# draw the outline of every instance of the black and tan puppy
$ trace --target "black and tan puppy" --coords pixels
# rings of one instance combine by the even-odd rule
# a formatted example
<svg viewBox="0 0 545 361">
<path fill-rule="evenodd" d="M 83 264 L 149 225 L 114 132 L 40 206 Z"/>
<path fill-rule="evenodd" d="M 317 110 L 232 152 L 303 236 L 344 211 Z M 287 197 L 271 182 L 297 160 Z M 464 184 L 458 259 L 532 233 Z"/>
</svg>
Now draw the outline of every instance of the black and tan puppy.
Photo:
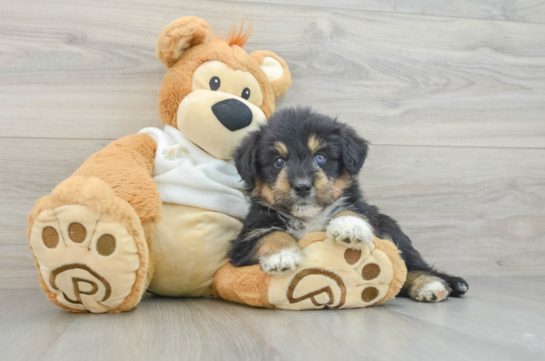
<svg viewBox="0 0 545 361">
<path fill-rule="evenodd" d="M 235 153 L 236 166 L 251 195 L 252 206 L 241 233 L 233 243 L 229 254 L 232 264 L 236 266 L 259 264 L 264 272 L 276 274 L 295 269 L 303 256 L 296 242 L 307 232 L 326 231 L 329 238 L 335 242 L 353 248 L 362 247 L 372 242 L 374 233 L 380 238 L 392 240 L 401 251 L 409 272 L 402 294 L 417 301 L 438 302 L 450 296 L 460 296 L 469 289 L 465 280 L 438 271 L 429 266 L 413 247 L 410 240 L 401 230 L 394 219 L 379 213 L 378 208 L 366 203 L 360 190 L 357 178 L 368 152 L 367 142 L 356 134 L 354 129 L 331 118 L 314 112 L 306 107 L 279 111 L 271 117 L 268 123 L 246 137 Z"/>
</svg>

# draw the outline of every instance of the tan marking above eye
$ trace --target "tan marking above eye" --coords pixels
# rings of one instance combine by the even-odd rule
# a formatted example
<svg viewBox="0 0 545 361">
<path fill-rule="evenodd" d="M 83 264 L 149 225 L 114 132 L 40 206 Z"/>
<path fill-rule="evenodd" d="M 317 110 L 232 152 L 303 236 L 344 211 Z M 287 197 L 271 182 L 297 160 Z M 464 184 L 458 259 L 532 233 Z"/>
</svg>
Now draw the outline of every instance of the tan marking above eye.
<svg viewBox="0 0 545 361">
<path fill-rule="evenodd" d="M 70 239 L 74 242 L 77 243 L 81 243 L 85 240 L 87 232 L 85 228 L 82 224 L 75 222 L 70 224 L 68 228 L 69 234 Z"/>
<path fill-rule="evenodd" d="M 311 135 L 309 138 L 308 142 L 308 146 L 310 150 L 313 154 L 324 148 L 326 144 L 324 140 L 320 138 L 319 138 L 315 135 Z"/>
<path fill-rule="evenodd" d="M 276 141 L 274 145 L 275 148 L 279 153 L 281 157 L 286 158 L 288 157 L 288 150 L 287 146 L 283 143 L 279 141 Z"/>
<path fill-rule="evenodd" d="M 58 232 L 52 227 L 47 227 L 43 228 L 42 234 L 42 238 L 44 245 L 48 248 L 54 248 L 58 245 L 59 239 Z"/>
<path fill-rule="evenodd" d="M 98 239 L 97 244 L 97 251 L 100 255 L 104 256 L 108 256 L 112 254 L 115 250 L 116 246 L 116 242 L 115 237 L 109 234 L 104 234 Z"/>
<path fill-rule="evenodd" d="M 240 70 L 235 70 L 222 62 L 214 60 L 215 61 L 208 61 L 200 65 L 194 72 L 192 80 L 192 91 L 201 90 L 210 90 L 210 80 L 214 77 L 218 77 L 222 83 L 216 91 L 231 94 L 242 99 L 242 94 L 245 88 L 249 88 L 250 95 L 247 101 L 259 107 L 263 106 L 263 94 L 259 83 L 253 74 L 249 72 Z"/>
</svg>

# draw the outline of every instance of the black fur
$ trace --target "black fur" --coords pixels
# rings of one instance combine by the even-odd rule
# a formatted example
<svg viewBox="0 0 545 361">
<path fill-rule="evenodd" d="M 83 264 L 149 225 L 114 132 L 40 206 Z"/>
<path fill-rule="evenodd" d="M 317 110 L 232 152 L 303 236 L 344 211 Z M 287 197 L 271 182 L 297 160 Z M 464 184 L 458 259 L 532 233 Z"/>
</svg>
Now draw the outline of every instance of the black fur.
<svg viewBox="0 0 545 361">
<path fill-rule="evenodd" d="M 265 184 L 273 184 L 281 171 L 273 164 L 279 156 L 274 147 L 275 142 L 281 142 L 288 147 L 290 164 L 287 168 L 287 179 L 291 186 L 299 179 L 309 179 L 313 185 L 320 170 L 332 181 L 344 175 L 350 175 L 353 183 L 343 191 L 341 202 L 330 207 L 330 217 L 343 210 L 350 210 L 366 218 L 379 238 L 391 239 L 401 251 L 409 271 L 424 271 L 445 280 L 452 290 L 450 296 L 458 296 L 464 294 L 468 288 L 467 282 L 459 277 L 455 277 L 439 271 L 427 264 L 419 253 L 413 246 L 408 236 L 403 233 L 397 222 L 388 216 L 380 213 L 377 207 L 366 203 L 356 177 L 363 165 L 368 152 L 367 142 L 356 134 L 354 129 L 326 116 L 313 112 L 308 108 L 296 108 L 279 111 L 272 116 L 268 123 L 246 137 L 237 150 L 235 156 L 235 164 L 252 198 L 251 208 L 240 234 L 233 242 L 229 255 L 232 265 L 243 266 L 259 263 L 255 256 L 259 239 L 268 233 L 277 230 L 282 230 L 293 233 L 293 227 L 297 227 L 299 220 L 290 210 L 296 202 L 290 198 L 272 204 L 255 192 L 258 182 Z M 327 159 L 326 163 L 317 168 L 315 155 L 310 152 L 307 145 L 308 138 L 313 134 L 326 140 L 327 147 L 321 151 Z M 322 206 L 327 208 L 331 203 Z M 407 290 L 401 294 L 406 296 Z"/>
</svg>

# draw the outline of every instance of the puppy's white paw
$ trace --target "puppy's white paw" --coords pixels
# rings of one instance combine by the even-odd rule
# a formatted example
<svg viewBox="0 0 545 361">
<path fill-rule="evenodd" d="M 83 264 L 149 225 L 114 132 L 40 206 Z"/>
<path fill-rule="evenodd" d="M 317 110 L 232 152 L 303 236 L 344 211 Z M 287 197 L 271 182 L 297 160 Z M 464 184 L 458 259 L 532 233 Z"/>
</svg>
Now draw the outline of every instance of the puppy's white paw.
<svg viewBox="0 0 545 361">
<path fill-rule="evenodd" d="M 302 259 L 302 254 L 300 250 L 296 249 L 284 249 L 272 255 L 259 258 L 262 271 L 272 275 L 276 275 L 281 274 L 285 272 L 291 271 L 296 269 L 300 263 Z"/>
<path fill-rule="evenodd" d="M 374 234 L 370 225 L 364 220 L 358 217 L 350 216 L 342 216 L 332 220 L 329 224 L 326 230 L 328 238 L 334 242 L 352 248 L 362 248 L 370 245 L 373 241 Z"/>
<path fill-rule="evenodd" d="M 417 301 L 422 302 L 439 302 L 447 298 L 450 293 L 450 289 L 448 285 L 444 281 L 440 280 L 436 280 L 423 285 L 418 289 L 413 291 L 411 297 L 412 298 Z"/>
</svg>

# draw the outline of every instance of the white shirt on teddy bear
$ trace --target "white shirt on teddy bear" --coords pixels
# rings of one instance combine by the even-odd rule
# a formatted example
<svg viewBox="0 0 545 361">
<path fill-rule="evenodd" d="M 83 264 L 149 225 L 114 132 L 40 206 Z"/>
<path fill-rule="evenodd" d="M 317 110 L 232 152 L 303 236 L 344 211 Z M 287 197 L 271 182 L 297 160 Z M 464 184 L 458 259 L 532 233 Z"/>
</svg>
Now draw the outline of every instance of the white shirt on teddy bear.
<svg viewBox="0 0 545 361">
<path fill-rule="evenodd" d="M 172 126 L 166 125 L 163 131 L 154 127 L 145 128 L 138 132 L 150 135 L 157 144 L 154 167 L 152 176 L 157 185 L 163 202 L 186 205 L 224 213 L 243 220 L 249 211 L 249 204 L 244 194 L 243 182 L 233 163 L 218 159 L 210 155 L 184 137 L 180 131 Z"/>
</svg>

